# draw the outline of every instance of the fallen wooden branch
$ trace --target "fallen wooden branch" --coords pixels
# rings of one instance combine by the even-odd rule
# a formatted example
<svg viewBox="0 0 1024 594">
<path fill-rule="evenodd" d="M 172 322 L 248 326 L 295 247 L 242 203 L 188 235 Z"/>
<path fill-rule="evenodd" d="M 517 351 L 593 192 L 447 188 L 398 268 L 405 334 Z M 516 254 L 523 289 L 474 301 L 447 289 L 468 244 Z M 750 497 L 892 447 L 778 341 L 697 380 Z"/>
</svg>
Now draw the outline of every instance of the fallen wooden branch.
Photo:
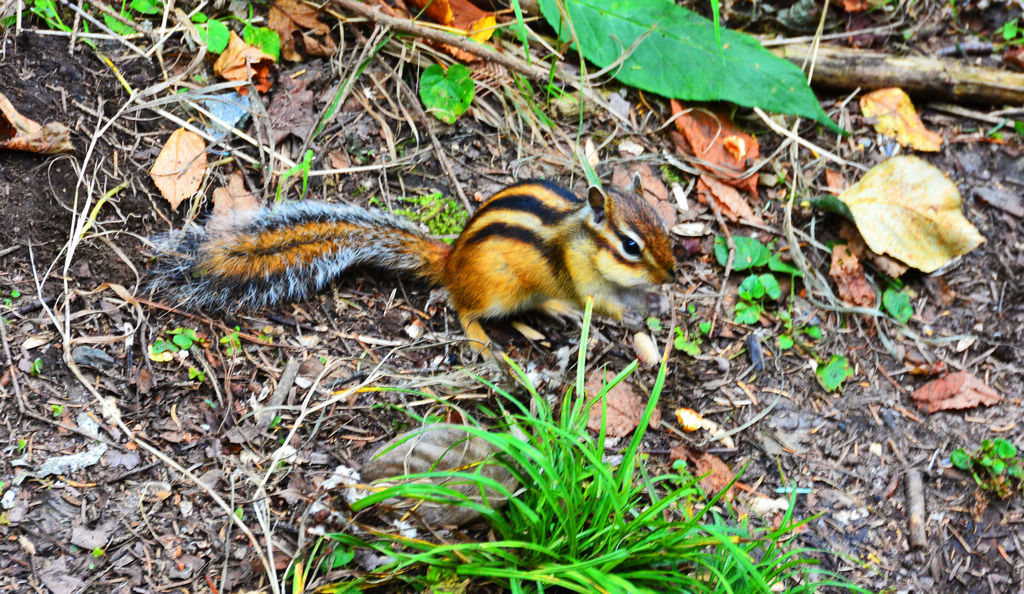
<svg viewBox="0 0 1024 594">
<path fill-rule="evenodd" d="M 860 88 L 866 90 L 888 87 L 900 87 L 909 94 L 924 97 L 930 100 L 951 100 L 957 102 L 1019 105 L 1024 103 L 1024 74 L 986 67 L 970 66 L 958 60 L 924 57 L 900 57 L 869 51 L 822 45 L 817 51 L 812 86 L 844 91 L 850 91 Z M 774 47 L 772 52 L 801 66 L 811 53 L 811 46 L 803 44 Z"/>
</svg>

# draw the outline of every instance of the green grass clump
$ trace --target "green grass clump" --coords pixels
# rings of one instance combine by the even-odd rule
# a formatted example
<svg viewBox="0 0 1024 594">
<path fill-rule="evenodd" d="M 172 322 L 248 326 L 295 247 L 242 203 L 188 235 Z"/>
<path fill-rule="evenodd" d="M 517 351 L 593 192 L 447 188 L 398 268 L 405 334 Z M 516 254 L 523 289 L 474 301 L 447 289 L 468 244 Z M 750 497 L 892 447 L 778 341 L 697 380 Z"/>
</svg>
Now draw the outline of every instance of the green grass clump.
<svg viewBox="0 0 1024 594">
<path fill-rule="evenodd" d="M 369 549 L 391 560 L 372 572 L 354 572 L 363 577 L 329 586 L 327 590 L 337 592 L 384 583 L 406 587 L 441 589 L 480 580 L 495 583 L 516 592 L 538 592 L 550 589 L 580 592 L 772 592 L 812 592 L 823 586 L 859 590 L 819 567 L 812 550 L 784 544 L 804 522 L 794 519 L 791 507 L 776 530 L 757 531 L 745 521 L 732 520 L 720 493 L 706 500 L 694 477 L 682 469 L 652 477 L 639 448 L 665 382 L 666 368 L 664 359 L 639 426 L 616 465 L 606 460 L 604 430 L 594 437 L 586 429 L 591 399 L 584 393 L 585 352 L 580 353 L 575 384 L 561 401 L 561 415 L 536 391 L 521 368 L 508 362 L 530 398 L 523 404 L 499 387 L 487 384 L 498 396 L 500 428 L 487 429 L 472 419 L 462 430 L 489 442 L 500 453 L 485 463 L 502 465 L 520 481 L 516 493 L 474 471 L 423 472 L 409 478 L 453 479 L 474 485 L 480 497 L 472 499 L 448 486 L 413 482 L 391 487 L 352 504 L 355 512 L 395 496 L 476 508 L 490 526 L 492 539 L 468 542 L 456 539 L 441 543 L 376 531 L 371 536 L 336 533 L 327 536 L 346 560 L 355 549 Z M 606 408 L 605 393 L 636 369 L 635 361 L 594 395 Z M 503 510 L 488 507 L 484 489 L 492 498 L 496 492 L 510 501 Z M 588 303 L 580 344 L 585 345 L 591 311 Z"/>
<path fill-rule="evenodd" d="M 416 197 L 402 197 L 398 199 L 410 207 L 406 208 L 395 209 L 395 213 L 417 222 L 425 223 L 432 234 L 442 236 L 456 235 L 461 232 L 468 219 L 468 212 L 455 198 L 445 198 L 439 191 Z"/>
</svg>

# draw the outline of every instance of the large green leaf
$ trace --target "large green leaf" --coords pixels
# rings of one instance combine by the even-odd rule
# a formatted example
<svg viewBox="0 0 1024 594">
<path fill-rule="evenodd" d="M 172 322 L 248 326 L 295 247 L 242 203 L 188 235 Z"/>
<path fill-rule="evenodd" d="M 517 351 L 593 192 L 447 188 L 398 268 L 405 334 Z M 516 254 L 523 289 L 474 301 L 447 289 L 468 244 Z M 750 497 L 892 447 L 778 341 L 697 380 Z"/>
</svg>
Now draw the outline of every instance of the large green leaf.
<svg viewBox="0 0 1024 594">
<path fill-rule="evenodd" d="M 795 65 L 768 52 L 752 36 L 729 30 L 721 30 L 719 47 L 712 22 L 667 0 L 562 0 L 577 36 L 583 56 L 603 68 L 615 61 L 642 35 L 648 34 L 616 71 L 615 77 L 625 84 L 668 97 L 694 101 L 724 100 L 741 105 L 811 118 L 838 132 L 842 131 L 823 110 L 806 82 L 806 77 Z M 557 0 L 540 0 L 541 11 L 548 22 L 566 42 L 570 37 L 568 28 L 562 25 Z"/>
</svg>

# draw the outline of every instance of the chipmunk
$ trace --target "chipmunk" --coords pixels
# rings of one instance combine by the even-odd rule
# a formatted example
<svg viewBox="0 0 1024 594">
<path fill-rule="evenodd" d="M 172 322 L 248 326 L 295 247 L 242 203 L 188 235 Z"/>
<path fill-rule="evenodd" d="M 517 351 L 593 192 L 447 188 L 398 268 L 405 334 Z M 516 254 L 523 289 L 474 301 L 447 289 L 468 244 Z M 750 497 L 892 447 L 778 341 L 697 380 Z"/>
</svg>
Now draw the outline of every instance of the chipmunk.
<svg viewBox="0 0 1024 594">
<path fill-rule="evenodd" d="M 351 267 L 364 265 L 407 274 L 446 289 L 474 353 L 490 354 L 490 341 L 479 321 L 536 309 L 559 317 L 583 308 L 587 296 L 593 296 L 595 312 L 620 321 L 625 306 L 642 304 L 646 291 L 675 278 L 675 261 L 667 234 L 650 205 L 640 196 L 591 190 L 586 201 L 554 183 L 533 180 L 517 183 L 498 192 L 483 203 L 451 246 L 424 234 L 411 222 L 386 212 L 333 203 L 298 201 L 256 210 L 237 221 L 210 220 L 204 228 L 196 226 L 159 237 L 151 287 L 188 308 L 229 311 L 266 308 L 285 301 L 306 299 Z"/>
</svg>

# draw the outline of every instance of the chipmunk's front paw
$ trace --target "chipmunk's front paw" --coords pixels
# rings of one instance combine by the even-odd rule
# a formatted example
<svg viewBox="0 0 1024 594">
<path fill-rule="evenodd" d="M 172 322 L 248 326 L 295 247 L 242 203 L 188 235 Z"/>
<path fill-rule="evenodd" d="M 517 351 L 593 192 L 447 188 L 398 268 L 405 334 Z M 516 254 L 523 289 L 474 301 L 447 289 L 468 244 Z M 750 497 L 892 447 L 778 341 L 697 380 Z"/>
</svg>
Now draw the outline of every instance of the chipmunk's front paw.
<svg viewBox="0 0 1024 594">
<path fill-rule="evenodd" d="M 627 308 L 623 312 L 621 320 L 621 324 L 625 327 L 634 331 L 643 329 L 645 326 L 645 318 L 642 313 L 631 308 Z"/>
<path fill-rule="evenodd" d="M 669 313 L 671 309 L 671 304 L 668 296 L 663 293 L 657 292 L 649 292 L 647 295 L 647 308 L 649 316 L 659 317 L 664 314 Z"/>
</svg>

